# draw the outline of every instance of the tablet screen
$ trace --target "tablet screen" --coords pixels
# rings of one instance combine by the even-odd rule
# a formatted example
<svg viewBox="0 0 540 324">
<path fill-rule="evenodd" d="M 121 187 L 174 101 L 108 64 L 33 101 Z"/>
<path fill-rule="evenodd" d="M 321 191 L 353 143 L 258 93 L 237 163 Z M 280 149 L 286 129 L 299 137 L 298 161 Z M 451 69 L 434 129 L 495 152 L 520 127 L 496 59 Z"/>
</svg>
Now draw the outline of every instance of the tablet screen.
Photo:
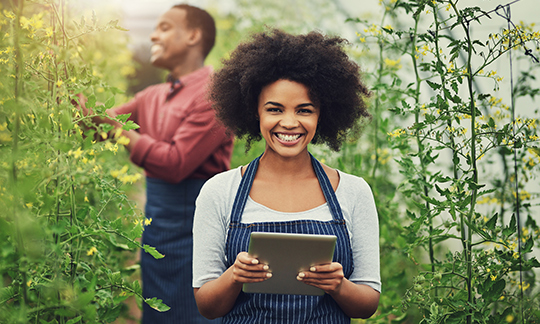
<svg viewBox="0 0 540 324">
<path fill-rule="evenodd" d="M 296 279 L 298 273 L 303 270 L 308 270 L 312 265 L 323 264 L 332 262 L 336 241 L 336 236 L 332 235 L 299 234 L 281 233 L 254 232 L 251 235 L 248 253 L 252 256 L 258 258 L 261 263 L 268 264 L 272 273 L 272 277 L 262 282 L 254 283 L 248 283 L 243 285 L 243 291 L 247 293 L 295 294 L 302 295 L 323 295 L 324 291 L 320 289 L 306 284 Z"/>
</svg>

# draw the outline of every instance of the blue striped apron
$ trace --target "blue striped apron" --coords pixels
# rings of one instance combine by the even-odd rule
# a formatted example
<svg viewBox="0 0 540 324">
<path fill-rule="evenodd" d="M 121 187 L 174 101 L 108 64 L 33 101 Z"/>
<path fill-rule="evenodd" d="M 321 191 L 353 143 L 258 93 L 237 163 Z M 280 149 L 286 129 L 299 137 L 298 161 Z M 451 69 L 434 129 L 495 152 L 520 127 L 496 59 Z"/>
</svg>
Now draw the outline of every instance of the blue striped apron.
<svg viewBox="0 0 540 324">
<path fill-rule="evenodd" d="M 341 263 L 346 279 L 350 276 L 353 270 L 352 251 L 349 236 L 339 203 L 329 180 L 319 162 L 310 153 L 312 164 L 333 217 L 331 221 L 302 220 L 278 222 L 241 223 L 242 214 L 257 170 L 260 157 L 250 163 L 241 181 L 232 210 L 226 245 L 227 267 L 231 266 L 234 262 L 238 253 L 248 250 L 249 241 L 251 232 L 271 232 L 337 235 L 337 239 L 333 262 Z M 247 294 L 241 291 L 233 308 L 223 319 L 223 323 L 318 323 L 323 324 L 350 323 L 350 319 L 340 308 L 330 295 L 316 296 L 265 294 Z"/>
<path fill-rule="evenodd" d="M 141 266 L 143 294 L 144 298 L 151 298 L 156 297 L 172 308 L 167 312 L 159 312 L 151 308 L 143 302 L 142 324 L 204 323 L 216 323 L 203 317 L 198 311 L 194 297 L 192 285 L 192 229 L 196 197 L 205 181 L 201 179 L 187 179 L 177 184 L 171 184 L 159 179 L 146 177 L 147 201 L 145 211 L 147 218 L 152 220 L 150 225 L 145 227 L 142 238 L 142 244 L 147 244 L 155 248 L 166 257 L 160 259 L 155 259 L 149 254 L 141 251 Z"/>
</svg>

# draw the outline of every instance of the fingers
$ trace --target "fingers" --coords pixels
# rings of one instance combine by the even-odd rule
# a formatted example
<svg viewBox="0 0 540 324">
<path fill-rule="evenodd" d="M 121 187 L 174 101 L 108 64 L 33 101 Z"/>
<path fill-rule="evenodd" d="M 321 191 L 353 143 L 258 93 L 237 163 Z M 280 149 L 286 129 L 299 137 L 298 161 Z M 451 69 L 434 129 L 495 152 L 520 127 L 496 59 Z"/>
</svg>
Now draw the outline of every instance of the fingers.
<svg viewBox="0 0 540 324">
<path fill-rule="evenodd" d="M 236 282 L 243 283 L 258 282 L 266 280 L 272 277 L 272 274 L 267 264 L 261 264 L 258 259 L 252 257 L 247 254 L 247 252 L 242 252 L 238 254 L 234 264 L 233 272 L 234 278 Z"/>
<path fill-rule="evenodd" d="M 333 291 L 339 288 L 344 278 L 343 268 L 342 268 L 341 264 L 333 262 L 335 263 L 313 266 L 309 270 L 305 271 L 301 271 L 297 276 L 297 280 L 304 282 L 306 284 L 314 286 L 324 290 L 325 292 Z"/>
</svg>

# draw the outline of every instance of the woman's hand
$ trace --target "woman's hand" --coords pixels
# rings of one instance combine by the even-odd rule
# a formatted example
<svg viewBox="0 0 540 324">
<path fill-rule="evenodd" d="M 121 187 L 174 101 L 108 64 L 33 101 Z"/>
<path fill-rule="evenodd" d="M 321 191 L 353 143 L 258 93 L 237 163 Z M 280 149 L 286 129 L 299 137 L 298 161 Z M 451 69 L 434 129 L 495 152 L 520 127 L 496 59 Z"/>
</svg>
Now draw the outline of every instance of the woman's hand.
<svg viewBox="0 0 540 324">
<path fill-rule="evenodd" d="M 300 272 L 297 276 L 297 280 L 302 281 L 307 284 L 321 289 L 327 293 L 331 295 L 338 293 L 341 288 L 344 278 L 343 268 L 341 264 L 336 262 L 331 262 L 333 263 L 312 266 L 309 270 Z"/>
<path fill-rule="evenodd" d="M 259 260 L 250 256 L 247 252 L 240 252 L 237 256 L 236 260 L 232 266 L 232 278 L 235 283 L 239 284 L 259 282 L 264 281 L 273 276 L 271 272 L 268 265 L 264 264 L 260 264 Z"/>
<path fill-rule="evenodd" d="M 312 267 L 308 270 L 299 273 L 297 279 L 305 283 L 319 288 L 331 296 L 337 302 L 340 307 L 349 317 L 356 318 L 369 318 L 377 310 L 379 299 L 379 293 L 372 288 L 366 285 L 353 283 L 344 277 L 343 268 L 340 263 L 334 262 L 333 263 L 318 265 Z"/>
<path fill-rule="evenodd" d="M 223 316 L 229 312 L 233 307 L 236 300 L 242 289 L 242 284 L 247 283 L 260 282 L 266 280 L 272 276 L 268 265 L 261 264 L 258 259 L 252 257 L 246 252 L 240 252 L 237 256 L 235 262 L 217 279 L 207 282 L 199 288 L 194 288 L 194 293 L 198 308 L 200 313 L 207 318 L 212 319 Z"/>
</svg>

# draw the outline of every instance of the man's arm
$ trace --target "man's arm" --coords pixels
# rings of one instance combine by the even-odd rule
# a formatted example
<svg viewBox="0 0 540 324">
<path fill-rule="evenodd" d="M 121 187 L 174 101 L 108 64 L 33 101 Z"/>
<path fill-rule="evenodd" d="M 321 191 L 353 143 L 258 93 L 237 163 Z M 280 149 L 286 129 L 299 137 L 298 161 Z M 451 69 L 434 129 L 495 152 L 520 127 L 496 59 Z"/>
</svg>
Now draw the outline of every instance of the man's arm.
<svg viewBox="0 0 540 324">
<path fill-rule="evenodd" d="M 219 124 L 215 118 L 214 112 L 211 108 L 209 103 L 205 101 L 200 101 L 199 106 L 192 109 L 193 113 L 188 116 L 178 128 L 172 138 L 171 142 L 159 141 L 145 134 L 136 139 L 136 143 L 131 153 L 131 160 L 136 164 L 143 167 L 149 172 L 158 177 L 167 181 L 174 183 L 180 182 L 192 173 L 220 146 L 228 139 L 224 127 Z"/>
</svg>

